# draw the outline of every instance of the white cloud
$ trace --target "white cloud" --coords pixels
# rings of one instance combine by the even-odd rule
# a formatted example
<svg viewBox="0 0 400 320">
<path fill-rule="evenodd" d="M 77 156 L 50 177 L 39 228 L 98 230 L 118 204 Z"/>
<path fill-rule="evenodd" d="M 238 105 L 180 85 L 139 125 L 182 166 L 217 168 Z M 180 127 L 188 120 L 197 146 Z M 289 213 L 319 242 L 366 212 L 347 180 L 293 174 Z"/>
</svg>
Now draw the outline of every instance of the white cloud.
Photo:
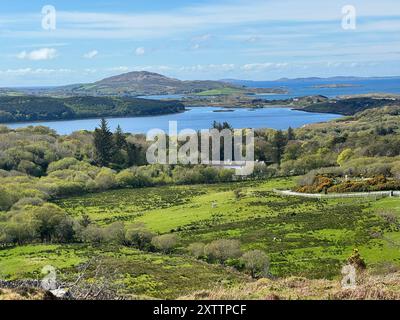
<svg viewBox="0 0 400 320">
<path fill-rule="evenodd" d="M 272 66 L 274 64 L 270 63 L 253 63 L 249 64 L 246 64 L 241 67 L 242 70 L 247 71 L 252 71 L 263 70 Z"/>
<path fill-rule="evenodd" d="M 213 72 L 227 72 L 235 70 L 236 66 L 233 64 L 213 64 L 203 65 L 197 64 L 199 65 L 187 66 L 183 66 L 179 68 L 178 67 L 178 71 L 183 72 L 206 72 L 204 73 Z"/>
<path fill-rule="evenodd" d="M 290 64 L 286 63 L 273 63 L 267 62 L 269 63 L 254 63 L 246 64 L 241 67 L 241 70 L 248 72 L 258 72 L 263 71 L 267 69 L 275 69 L 284 68 L 288 66 Z"/>
<path fill-rule="evenodd" d="M 336 1 L 307 0 L 301 1 L 295 0 L 277 1 L 255 0 L 238 0 L 230 2 L 226 1 L 218 3 L 187 6 L 180 7 L 173 11 L 159 12 L 161 11 L 130 13 L 123 14 L 115 13 L 86 12 L 58 11 L 57 18 L 60 25 L 65 26 L 50 33 L 38 31 L 9 28 L 2 33 L 3 36 L 45 37 L 50 36 L 55 36 L 59 39 L 64 38 L 146 38 L 163 36 L 195 29 L 207 31 L 211 28 L 222 26 L 241 25 L 248 23 L 289 22 L 332 22 L 339 26 L 342 18 L 341 10 L 343 3 Z M 352 4 L 357 8 L 358 18 L 375 17 L 392 17 L 400 15 L 400 7 L 397 0 L 352 0 Z M 16 15 L 10 24 L 22 25 L 28 21 L 36 21 L 37 16 L 33 14 Z M 393 30 L 398 30 L 398 22 L 389 22 L 377 21 L 378 27 Z M 206 40 L 211 36 L 206 33 L 193 42 Z M 362 32 L 362 24 L 358 30 Z M 4 18 L 0 16 L 0 22 Z"/>
<path fill-rule="evenodd" d="M 17 56 L 18 59 L 29 60 L 37 61 L 42 60 L 49 60 L 54 59 L 57 55 L 57 50 L 53 48 L 41 48 L 43 49 L 34 50 L 29 52 L 25 51 L 20 52 Z"/>
<path fill-rule="evenodd" d="M 58 74 L 63 74 L 75 72 L 73 70 L 69 69 L 45 69 L 39 68 L 35 69 L 29 68 L 20 68 L 18 69 L 14 69 L 0 70 L 0 74 L 15 75 L 21 76 L 30 75 L 39 75 Z"/>
<path fill-rule="evenodd" d="M 98 72 L 98 70 L 93 68 L 88 68 L 84 69 L 84 72 L 87 74 L 93 74 Z"/>
<path fill-rule="evenodd" d="M 98 55 L 100 53 L 96 50 L 93 50 L 84 54 L 84 58 L 88 59 L 92 59 Z"/>
<path fill-rule="evenodd" d="M 211 37 L 211 34 L 205 34 L 203 35 L 197 36 L 192 38 L 192 41 L 195 42 L 204 42 L 208 41 Z"/>
<path fill-rule="evenodd" d="M 116 67 L 108 68 L 107 71 L 114 72 L 127 72 L 131 69 L 129 67 L 125 66 L 120 66 Z"/>
<path fill-rule="evenodd" d="M 146 52 L 146 51 L 144 47 L 139 47 L 135 50 L 135 54 L 138 56 L 143 56 Z"/>
</svg>

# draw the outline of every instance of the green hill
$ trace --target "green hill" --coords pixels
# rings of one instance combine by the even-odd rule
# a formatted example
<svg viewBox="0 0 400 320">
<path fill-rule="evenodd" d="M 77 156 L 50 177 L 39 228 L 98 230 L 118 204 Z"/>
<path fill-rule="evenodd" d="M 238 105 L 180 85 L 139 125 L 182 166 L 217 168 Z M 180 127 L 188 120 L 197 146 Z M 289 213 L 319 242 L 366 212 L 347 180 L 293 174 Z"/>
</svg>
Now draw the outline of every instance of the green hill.
<svg viewBox="0 0 400 320">
<path fill-rule="evenodd" d="M 182 112 L 186 109 L 183 104 L 173 101 L 161 101 L 135 98 L 97 97 L 84 96 L 80 97 L 61 98 L 30 96 L 0 96 L 0 122 L 4 123 L 30 121 L 53 120 L 81 119 L 95 117 L 116 117 L 139 116 L 158 115 Z"/>
<path fill-rule="evenodd" d="M 400 105 L 400 99 L 392 98 L 381 98 L 363 97 L 358 98 L 352 98 L 340 100 L 333 100 L 325 102 L 313 104 L 301 109 L 301 110 L 309 112 L 327 113 L 331 113 L 347 115 L 353 115 L 364 110 L 382 107 L 389 106 L 393 106 Z"/>
<path fill-rule="evenodd" d="M 224 88 L 239 89 L 234 85 L 216 81 L 183 81 L 176 79 L 167 77 L 160 74 L 143 71 L 141 72 L 131 72 L 107 78 L 93 83 L 72 85 L 54 88 L 48 92 L 52 94 L 65 95 L 81 95 L 104 96 L 132 96 L 155 95 L 180 94 L 186 94 L 197 93 L 209 90 L 223 90 Z"/>
</svg>

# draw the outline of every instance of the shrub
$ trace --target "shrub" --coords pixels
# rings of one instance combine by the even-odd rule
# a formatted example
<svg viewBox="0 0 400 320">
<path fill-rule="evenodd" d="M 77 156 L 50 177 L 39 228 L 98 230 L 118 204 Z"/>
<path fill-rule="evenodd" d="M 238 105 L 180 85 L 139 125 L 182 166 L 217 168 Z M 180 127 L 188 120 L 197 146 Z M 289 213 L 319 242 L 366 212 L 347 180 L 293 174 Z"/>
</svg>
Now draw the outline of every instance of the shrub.
<svg viewBox="0 0 400 320">
<path fill-rule="evenodd" d="M 313 178 L 312 174 L 310 174 L 302 181 L 305 182 L 307 178 L 308 180 L 309 178 L 309 182 L 312 182 L 312 185 L 304 185 L 304 186 L 297 189 L 298 192 L 302 192 L 306 193 L 310 192 L 311 193 L 319 193 L 323 191 L 328 191 L 328 189 L 334 186 L 334 180 L 331 178 L 323 176 L 318 175 Z"/>
<path fill-rule="evenodd" d="M 33 208 L 31 214 L 33 218 L 36 222 L 36 229 L 39 236 L 42 241 L 50 242 L 53 240 L 65 240 L 65 238 L 68 238 L 67 233 L 71 232 L 72 228 L 72 224 L 64 211 L 56 205 L 48 203 L 46 203 L 41 206 Z"/>
<path fill-rule="evenodd" d="M 154 185 L 153 179 L 144 172 L 143 173 L 144 170 L 137 168 L 132 168 L 134 169 L 130 169 L 122 171 L 116 176 L 116 182 L 117 182 L 119 186 L 126 187 L 132 187 L 137 188 L 150 186 Z"/>
<path fill-rule="evenodd" d="M 95 244 L 99 244 L 105 241 L 105 234 L 103 229 L 95 225 L 89 225 L 89 226 L 81 231 L 80 237 L 82 241 L 89 243 Z"/>
<path fill-rule="evenodd" d="M 30 161 L 26 160 L 21 160 L 17 168 L 18 171 L 23 172 L 30 175 L 38 177 L 42 175 L 43 173 L 43 171 L 41 167 Z"/>
<path fill-rule="evenodd" d="M 270 261 L 268 257 L 263 251 L 258 250 L 255 250 L 247 252 L 241 258 L 243 262 L 245 267 L 251 274 L 253 278 L 256 278 L 258 275 L 265 276 L 269 273 L 268 272 Z"/>
<path fill-rule="evenodd" d="M 95 178 L 95 182 L 98 189 L 101 190 L 108 190 L 114 188 L 117 184 L 114 172 L 110 169 L 106 168 L 102 168 Z"/>
<path fill-rule="evenodd" d="M 133 246 L 139 249 L 140 250 L 149 250 L 151 247 L 152 238 L 154 237 L 153 233 L 152 233 L 144 228 L 146 227 L 142 224 L 132 224 L 134 225 L 127 226 L 125 236 L 127 246 L 128 245 Z"/>
<path fill-rule="evenodd" d="M 203 243 L 191 243 L 187 249 L 189 253 L 193 256 L 197 258 L 201 258 L 204 257 L 205 253 L 205 244 Z"/>
<path fill-rule="evenodd" d="M 399 180 L 400 180 L 400 162 L 395 162 L 397 163 L 394 163 L 391 169 L 391 173 L 393 176 L 395 178 Z"/>
<path fill-rule="evenodd" d="M 72 242 L 75 236 L 74 224 L 74 220 L 72 218 L 68 217 L 64 217 L 56 226 L 55 231 L 55 240 L 58 242 L 67 243 Z"/>
<path fill-rule="evenodd" d="M 216 240 L 208 244 L 205 248 L 205 254 L 211 261 L 216 260 L 220 262 L 224 262 L 226 260 L 230 258 L 236 258 L 240 257 L 241 253 L 240 246 L 240 242 L 237 240 Z"/>
<path fill-rule="evenodd" d="M 350 264 L 354 266 L 357 270 L 361 271 L 366 269 L 366 267 L 367 267 L 365 262 L 361 256 L 358 250 L 359 249 L 354 249 L 353 254 L 349 257 L 348 262 Z"/>
<path fill-rule="evenodd" d="M 125 227 L 123 222 L 114 222 L 105 228 L 104 233 L 105 240 L 109 243 L 113 243 L 115 244 L 122 245 L 126 243 L 125 240 Z"/>
<path fill-rule="evenodd" d="M 14 202 L 13 198 L 5 189 L 0 187 L 0 210 L 6 211 L 6 210 L 10 209 Z"/>
<path fill-rule="evenodd" d="M 354 154 L 352 150 L 350 149 L 344 149 L 339 155 L 337 159 L 337 163 L 341 166 L 343 166 Z"/>
<path fill-rule="evenodd" d="M 55 171 L 69 169 L 71 166 L 76 165 L 80 162 L 76 159 L 71 157 L 68 157 L 61 160 L 54 162 L 50 163 L 47 170 L 47 173 L 51 173 Z"/>
<path fill-rule="evenodd" d="M 16 203 L 12 206 L 12 210 L 19 210 L 25 207 L 26 206 L 39 206 L 43 205 L 44 201 L 40 198 L 35 197 L 33 198 L 27 197 L 29 198 L 23 198 L 21 199 Z"/>
<path fill-rule="evenodd" d="M 136 182 L 136 178 L 133 172 L 129 170 L 124 170 L 122 171 L 116 175 L 116 180 L 117 184 L 121 187 L 133 186 Z"/>
<path fill-rule="evenodd" d="M 231 182 L 233 180 L 234 174 L 234 170 L 228 169 L 222 169 L 218 171 L 218 180 L 221 182 Z"/>
<path fill-rule="evenodd" d="M 173 234 L 164 234 L 166 235 L 162 235 L 154 237 L 151 242 L 154 247 L 161 251 L 165 253 L 167 253 L 171 252 L 176 245 L 177 243 L 177 237 Z"/>
<path fill-rule="evenodd" d="M 23 220 L 18 221 L 12 221 L 8 222 L 3 226 L 2 235 L 2 240 L 3 244 L 15 244 L 22 245 L 31 242 L 35 239 L 37 235 L 35 227 L 31 221 Z"/>
</svg>

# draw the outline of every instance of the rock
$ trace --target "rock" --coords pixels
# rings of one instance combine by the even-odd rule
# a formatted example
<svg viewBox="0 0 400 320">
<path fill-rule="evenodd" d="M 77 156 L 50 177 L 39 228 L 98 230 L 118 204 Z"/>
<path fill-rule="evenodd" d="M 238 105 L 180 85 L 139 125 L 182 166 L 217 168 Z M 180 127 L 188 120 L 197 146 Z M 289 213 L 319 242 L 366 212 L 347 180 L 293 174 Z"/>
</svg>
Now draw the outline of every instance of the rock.
<svg viewBox="0 0 400 320">
<path fill-rule="evenodd" d="M 49 292 L 56 297 L 60 299 L 67 299 L 71 298 L 71 295 L 68 289 L 64 289 L 58 288 L 60 289 L 50 290 Z"/>
</svg>

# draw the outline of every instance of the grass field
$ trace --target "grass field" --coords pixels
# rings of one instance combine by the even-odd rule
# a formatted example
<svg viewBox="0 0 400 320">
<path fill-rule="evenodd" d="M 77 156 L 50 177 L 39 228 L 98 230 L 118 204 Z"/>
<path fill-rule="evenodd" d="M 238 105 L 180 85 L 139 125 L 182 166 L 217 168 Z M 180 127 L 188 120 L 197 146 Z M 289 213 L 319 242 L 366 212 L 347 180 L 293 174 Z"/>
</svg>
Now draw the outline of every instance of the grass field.
<svg viewBox="0 0 400 320">
<path fill-rule="evenodd" d="M 237 239 L 241 241 L 243 250 L 262 249 L 271 257 L 273 274 L 279 276 L 300 275 L 317 278 L 322 277 L 331 278 L 340 274 L 340 268 L 355 248 L 359 249 L 362 255 L 372 267 L 379 268 L 381 264 L 388 263 L 400 264 L 399 234 L 375 213 L 384 208 L 397 208 L 399 201 L 395 199 L 383 199 L 376 202 L 360 199 L 340 199 L 324 200 L 292 198 L 283 198 L 272 193 L 272 189 L 289 187 L 294 183 L 289 178 L 265 182 L 250 182 L 204 186 L 165 187 L 148 189 L 112 191 L 97 195 L 91 195 L 64 200 L 57 202 L 72 215 L 89 214 L 93 220 L 103 224 L 118 220 L 142 222 L 152 231 L 162 234 L 173 232 L 179 236 L 181 251 L 194 241 L 207 243 L 217 239 Z M 240 199 L 235 197 L 234 190 L 240 190 Z"/>
<path fill-rule="evenodd" d="M 50 265 L 57 268 L 59 279 L 73 281 L 78 277 L 78 266 L 95 258 L 97 264 L 101 262 L 106 274 L 117 274 L 111 280 L 114 285 L 118 285 L 118 289 L 122 294 L 136 298 L 152 298 L 173 299 L 185 294 L 189 294 L 197 290 L 207 289 L 215 285 L 230 286 L 250 279 L 245 275 L 218 265 L 212 265 L 188 257 L 141 252 L 130 248 L 118 248 L 110 246 L 94 247 L 82 245 L 31 245 L 5 250 L 0 250 L 0 278 L 8 280 L 27 279 L 42 279 L 41 271 L 43 267 Z M 93 267 L 88 272 L 88 281 L 91 281 L 94 272 Z"/>
<path fill-rule="evenodd" d="M 241 89 L 229 88 L 223 88 L 221 89 L 217 89 L 209 90 L 197 93 L 196 95 L 199 96 L 214 96 L 233 95 L 239 95 L 244 93 L 245 91 Z"/>
<path fill-rule="evenodd" d="M 117 190 L 56 201 L 71 215 L 77 217 L 87 213 L 95 223 L 106 225 L 115 221 L 142 222 L 153 232 L 161 234 L 175 233 L 179 239 L 179 246 L 175 256 L 141 252 L 134 249 L 113 247 L 90 247 L 82 245 L 44 245 L 20 247 L 0 251 L 0 274 L 8 278 L 34 277 L 45 264 L 54 265 L 68 275 L 73 275 L 77 266 L 94 256 L 100 257 L 111 270 L 117 270 L 121 277 L 118 281 L 124 285 L 126 293 L 143 297 L 173 298 L 218 285 L 229 285 L 249 279 L 244 275 L 230 269 L 196 260 L 186 255 L 186 248 L 193 242 L 208 243 L 217 239 L 240 239 L 243 251 L 258 249 L 265 251 L 271 259 L 271 274 L 277 277 L 302 276 L 314 279 L 338 279 L 342 267 L 355 248 L 359 249 L 370 270 L 378 272 L 400 267 L 400 234 L 398 227 L 386 221 L 377 213 L 390 210 L 400 215 L 399 199 L 383 199 L 376 202 L 364 199 L 339 199 L 323 200 L 278 196 L 271 191 L 275 188 L 290 188 L 294 182 L 290 179 L 277 179 L 264 182 L 248 182 L 212 185 L 157 187 L 159 188 Z"/>
</svg>

